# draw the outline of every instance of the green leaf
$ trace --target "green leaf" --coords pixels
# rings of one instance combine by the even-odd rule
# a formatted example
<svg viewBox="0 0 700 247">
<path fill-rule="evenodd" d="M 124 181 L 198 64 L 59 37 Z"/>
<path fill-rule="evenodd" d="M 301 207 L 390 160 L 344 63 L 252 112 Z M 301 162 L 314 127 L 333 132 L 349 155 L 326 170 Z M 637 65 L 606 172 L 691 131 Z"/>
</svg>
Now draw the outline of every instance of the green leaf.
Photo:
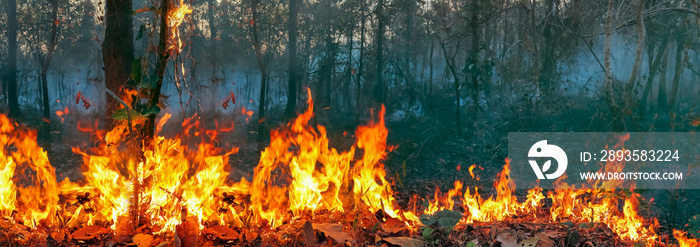
<svg viewBox="0 0 700 247">
<path fill-rule="evenodd" d="M 148 108 L 142 109 L 140 114 L 144 116 L 144 117 L 152 114 L 155 115 L 156 115 L 160 112 L 161 108 L 156 105 L 155 105 Z"/>
<path fill-rule="evenodd" d="M 132 79 L 133 79 L 136 84 L 141 84 L 142 74 L 141 57 L 138 57 L 132 61 L 131 68 L 131 72 L 130 74 Z"/>
<path fill-rule="evenodd" d="M 145 30 L 145 26 L 146 25 L 142 24 L 139 29 L 138 33 L 136 37 L 136 40 L 140 40 L 142 38 L 143 34 L 143 33 Z"/>
<path fill-rule="evenodd" d="M 129 110 L 127 111 L 127 108 L 121 108 L 114 112 L 114 114 L 112 116 L 113 119 L 118 120 L 128 120 L 129 118 L 130 117 L 132 121 L 133 120 L 143 117 L 140 113 L 134 110 Z M 127 112 L 131 115 L 129 116 L 128 117 Z"/>
<path fill-rule="evenodd" d="M 467 247 L 476 247 L 476 243 L 475 243 L 471 241 L 467 243 L 466 246 Z"/>
<path fill-rule="evenodd" d="M 422 230 L 422 236 L 424 240 L 428 242 L 432 242 L 434 240 L 434 236 L 433 238 L 432 233 L 436 230 L 432 229 L 434 228 L 426 227 L 425 226 L 421 228 Z"/>
<path fill-rule="evenodd" d="M 159 78 L 156 76 L 152 76 L 148 75 L 150 76 L 145 76 L 138 84 L 139 87 L 148 89 L 152 89 L 156 88 Z"/>
<path fill-rule="evenodd" d="M 439 227 L 443 227 L 450 230 L 461 220 L 462 216 L 463 215 L 459 212 L 451 210 L 444 210 L 433 214 L 435 215 L 424 214 L 420 216 L 421 223 L 427 226 L 434 225 L 436 222 Z"/>
<path fill-rule="evenodd" d="M 437 221 L 437 217 L 432 215 L 426 214 L 422 214 L 419 218 L 421 222 L 423 225 L 428 226 L 435 224 Z"/>
</svg>

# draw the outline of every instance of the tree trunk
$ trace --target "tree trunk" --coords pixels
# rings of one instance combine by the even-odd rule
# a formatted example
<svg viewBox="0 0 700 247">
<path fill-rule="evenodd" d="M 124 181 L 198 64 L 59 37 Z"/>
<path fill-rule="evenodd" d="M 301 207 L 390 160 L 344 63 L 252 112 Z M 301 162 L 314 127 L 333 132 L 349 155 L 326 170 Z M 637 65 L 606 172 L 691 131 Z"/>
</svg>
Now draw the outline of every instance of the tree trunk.
<svg viewBox="0 0 700 247">
<path fill-rule="evenodd" d="M 51 25 L 51 29 L 47 54 L 45 58 L 42 62 L 41 71 L 40 71 L 42 94 L 42 100 L 43 118 L 50 122 L 50 104 L 49 100 L 48 91 L 47 72 L 51 64 L 52 58 L 55 50 L 57 39 L 58 25 L 60 24 L 59 20 L 57 16 L 58 12 L 58 0 L 51 0 L 52 7 L 51 18 L 52 22 Z M 49 124 L 43 124 L 43 138 L 50 143 L 51 139 L 50 126 Z"/>
<path fill-rule="evenodd" d="M 105 87 L 113 92 L 118 96 L 122 97 L 121 89 L 130 81 L 131 65 L 134 59 L 134 51 L 132 21 L 132 0 L 107 0 L 105 3 L 105 36 L 102 45 L 102 51 L 105 73 Z M 112 125 L 112 115 L 119 108 L 119 103 L 105 92 L 107 105 L 105 117 L 108 128 Z"/>
<path fill-rule="evenodd" d="M 555 49 L 554 38 L 552 37 L 553 33 L 551 21 L 545 21 L 542 34 L 542 38 L 544 39 L 544 47 L 542 57 L 542 65 L 540 69 L 540 86 L 542 93 L 547 94 L 551 93 L 555 86 L 553 79 L 556 62 Z M 547 0 L 545 1 L 547 12 L 545 14 L 555 16 L 558 14 L 552 12 L 555 12 L 557 8 L 555 8 L 556 3 L 552 0 Z M 534 65 L 539 67 L 539 64 Z"/>
<path fill-rule="evenodd" d="M 479 6 L 478 5 L 478 1 L 472 0 L 471 8 L 472 12 L 470 27 L 471 31 L 472 38 L 471 43 L 471 49 L 469 57 L 469 66 L 472 66 L 471 73 L 471 82 L 472 86 L 470 91 L 472 100 L 474 104 L 472 112 L 472 124 L 475 128 L 477 120 L 479 105 L 479 91 L 480 91 L 478 78 L 479 78 L 480 71 L 478 59 L 479 47 L 479 42 L 480 38 L 478 30 L 478 24 L 479 20 L 478 13 Z"/>
<path fill-rule="evenodd" d="M 6 71 L 5 81 L 7 86 L 8 110 L 8 116 L 12 118 L 21 118 L 21 112 L 19 107 L 17 89 L 17 20 L 16 13 L 17 5 L 16 0 L 7 0 L 6 4 L 7 16 L 7 25 L 8 47 L 8 65 Z"/>
<path fill-rule="evenodd" d="M 354 20 L 350 20 L 350 27 L 347 35 L 348 45 L 348 57 L 346 63 L 346 72 L 345 83 L 343 93 L 343 99 L 345 107 L 346 112 L 352 112 L 351 106 L 350 87 L 353 77 L 353 63 L 352 65 L 353 57 L 353 43 L 354 25 Z"/>
<path fill-rule="evenodd" d="M 258 13 L 260 5 L 260 0 L 252 0 L 252 4 L 251 8 L 252 14 L 252 22 L 253 44 L 255 52 L 258 65 L 261 72 L 261 77 L 260 90 L 258 112 L 258 144 L 260 148 L 264 139 L 266 130 L 265 125 L 265 114 L 267 86 L 266 83 L 267 73 L 266 62 L 264 61 L 262 53 L 258 27 Z"/>
<path fill-rule="evenodd" d="M 359 63 L 358 68 L 356 86 L 356 121 L 359 123 L 362 108 L 361 104 L 362 88 L 361 89 L 363 70 L 364 47 L 365 41 L 365 26 L 366 16 L 364 10 L 364 0 L 359 0 L 360 2 L 361 24 L 360 47 Z"/>
<path fill-rule="evenodd" d="M 298 34 L 297 32 L 298 0 L 289 0 L 289 25 L 288 29 L 289 41 L 288 47 L 289 61 L 289 71 L 288 92 L 287 103 L 285 112 L 288 118 L 293 118 L 296 112 L 297 96 L 298 71 L 297 64 L 297 40 Z"/>
<path fill-rule="evenodd" d="M 429 98 L 430 110 L 434 112 L 434 105 L 432 95 L 433 97 L 434 79 L 434 68 L 433 64 L 434 46 L 435 42 L 431 39 L 429 58 Z"/>
<path fill-rule="evenodd" d="M 385 24 L 384 11 L 384 0 L 379 0 L 377 8 L 377 12 L 378 26 L 376 39 L 377 45 L 377 67 L 376 74 L 375 97 L 376 101 L 381 104 L 385 104 L 386 96 L 386 86 L 383 80 L 383 71 L 384 67 L 383 54 L 383 44 Z"/>
<path fill-rule="evenodd" d="M 613 84 L 613 78 L 611 68 L 611 43 L 612 21 L 612 17 L 614 6 L 614 0 L 609 0 L 608 2 L 605 26 L 604 56 L 604 64 L 605 80 L 604 97 L 610 109 L 613 116 L 614 122 L 613 127 L 615 131 L 622 131 L 624 128 L 620 119 L 619 114 L 619 107 L 614 96 L 612 82 Z"/>
<path fill-rule="evenodd" d="M 443 52 L 444 57 L 446 62 L 446 69 L 452 74 L 454 81 L 454 85 L 456 101 L 456 112 L 455 110 L 456 118 L 457 132 L 459 136 L 462 136 L 461 109 L 461 103 L 460 90 L 461 84 L 459 80 L 459 77 L 455 69 L 455 65 L 454 58 L 456 56 L 456 52 L 453 56 L 448 55 L 446 45 L 444 41 L 440 41 L 440 46 Z"/>
<path fill-rule="evenodd" d="M 668 109 L 667 104 L 668 102 L 666 88 L 666 73 L 668 65 L 669 50 L 670 49 L 666 48 L 667 51 L 663 54 L 662 60 L 662 64 L 660 69 L 658 86 L 657 109 L 657 113 L 665 113 Z M 667 45 L 670 46 L 670 44 Z"/>
<path fill-rule="evenodd" d="M 217 35 L 218 31 L 215 21 L 215 13 L 217 5 L 217 0 L 210 0 L 208 4 L 209 6 L 207 14 L 208 14 L 208 21 L 210 33 L 209 46 L 210 52 L 210 58 L 212 62 L 211 65 L 211 73 L 210 77 L 213 83 L 218 82 L 218 79 L 216 74 L 216 70 L 219 63 L 218 56 L 218 52 L 216 40 Z"/>
<path fill-rule="evenodd" d="M 651 64 L 649 70 L 649 74 L 640 102 L 639 106 L 639 110 L 642 114 L 646 111 L 647 103 L 648 98 L 651 93 L 652 85 L 657 72 L 660 65 L 661 59 L 666 52 L 666 50 L 669 39 L 668 37 L 664 37 L 659 48 L 660 48 L 657 52 L 653 62 Z M 648 52 L 651 60 L 651 52 L 652 51 Z"/>
<path fill-rule="evenodd" d="M 157 50 L 157 70 L 158 80 L 155 88 L 151 91 L 147 106 L 150 107 L 158 106 L 162 86 L 164 79 L 164 75 L 168 60 L 170 56 L 170 52 L 166 46 L 170 31 L 168 30 L 167 19 L 167 15 L 170 8 L 170 0 L 162 0 L 161 3 L 159 43 Z M 155 122 L 156 114 L 152 114 L 147 117 L 144 128 L 144 142 L 147 148 L 149 149 L 153 147 L 153 139 L 155 136 Z"/>
<path fill-rule="evenodd" d="M 678 95 L 678 89 L 680 81 L 681 74 L 683 70 L 685 58 L 684 53 L 684 48 L 682 42 L 677 41 L 675 65 L 671 91 L 670 95 L 669 106 L 672 112 L 675 109 Z"/>
<path fill-rule="evenodd" d="M 622 98 L 623 103 L 626 110 L 632 110 L 633 106 L 633 99 L 637 97 L 633 97 L 633 89 L 636 83 L 636 79 L 640 69 L 642 60 L 643 51 L 645 43 L 646 31 L 645 32 L 643 13 L 645 2 L 645 0 L 641 0 L 638 7 L 636 15 L 638 36 L 637 45 L 636 55 L 634 65 L 629 79 L 626 85 L 625 89 L 623 93 Z"/>
</svg>

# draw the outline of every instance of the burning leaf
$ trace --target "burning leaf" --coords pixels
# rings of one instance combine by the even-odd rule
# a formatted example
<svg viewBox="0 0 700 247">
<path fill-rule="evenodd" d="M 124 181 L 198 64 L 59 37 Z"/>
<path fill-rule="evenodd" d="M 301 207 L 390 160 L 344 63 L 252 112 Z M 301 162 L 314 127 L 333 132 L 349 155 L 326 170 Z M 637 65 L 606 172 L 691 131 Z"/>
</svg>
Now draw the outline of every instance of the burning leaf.
<svg viewBox="0 0 700 247">
<path fill-rule="evenodd" d="M 83 104 L 83 105 L 86 110 L 90 108 L 91 104 L 91 102 L 86 98 L 84 96 L 81 92 L 80 90 L 77 95 L 75 97 L 75 104 L 79 104 L 82 100 Z"/>
<path fill-rule="evenodd" d="M 420 240 L 408 237 L 386 237 L 388 238 L 383 238 L 383 240 L 394 245 L 397 245 L 401 247 L 419 247 L 426 246 L 425 242 Z"/>
<path fill-rule="evenodd" d="M 204 233 L 212 235 L 224 241 L 235 240 L 239 239 L 240 238 L 240 234 L 232 229 L 228 227 L 219 225 L 217 225 L 212 227 L 204 229 Z"/>
<path fill-rule="evenodd" d="M 227 109 L 229 105 L 229 102 L 231 102 L 231 104 L 235 104 L 236 103 L 236 99 L 234 93 L 231 91 L 229 95 L 223 100 L 221 104 L 224 109 Z"/>
<path fill-rule="evenodd" d="M 328 237 L 332 238 L 336 243 L 340 243 L 351 242 L 352 240 L 351 236 L 348 234 L 342 231 L 343 227 L 343 226 L 339 224 L 328 223 L 325 223 L 321 224 L 312 224 L 313 228 L 314 229 L 318 230 Z"/>
<path fill-rule="evenodd" d="M 141 234 L 136 234 L 132 239 L 135 244 L 139 247 L 149 247 L 153 241 L 154 239 L 154 237 L 148 234 L 139 233 Z"/>
<path fill-rule="evenodd" d="M 71 235 L 72 239 L 86 241 L 88 241 L 101 235 L 110 233 L 109 229 L 94 225 L 90 226 L 87 226 L 80 229 L 75 232 Z"/>
</svg>

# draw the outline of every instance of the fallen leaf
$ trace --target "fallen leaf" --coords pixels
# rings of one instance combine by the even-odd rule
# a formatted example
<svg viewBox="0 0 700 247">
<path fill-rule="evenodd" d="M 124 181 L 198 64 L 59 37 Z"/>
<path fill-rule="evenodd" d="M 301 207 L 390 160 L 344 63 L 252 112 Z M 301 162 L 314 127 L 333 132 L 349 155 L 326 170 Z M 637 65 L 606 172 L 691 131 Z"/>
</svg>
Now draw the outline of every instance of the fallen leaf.
<svg viewBox="0 0 700 247">
<path fill-rule="evenodd" d="M 383 240 L 394 245 L 397 245 L 403 247 L 417 247 L 426 246 L 425 242 L 424 242 L 420 240 L 408 237 L 386 237 L 388 238 L 383 238 Z"/>
<path fill-rule="evenodd" d="M 314 230 L 315 229 L 320 231 L 323 233 L 328 237 L 332 238 L 335 242 L 340 243 L 350 242 L 353 240 L 352 239 L 349 234 L 346 233 L 342 231 L 343 227 L 343 226 L 339 224 L 325 223 L 323 224 L 312 224 Z"/>
<path fill-rule="evenodd" d="M 515 236 L 509 231 L 505 231 L 497 235 L 496 240 L 498 242 L 500 242 L 502 247 L 518 247 L 517 240 L 516 236 Z"/>
<path fill-rule="evenodd" d="M 539 241 L 539 238 L 536 236 L 522 241 L 518 244 L 518 247 L 536 247 Z"/>
<path fill-rule="evenodd" d="M 135 244 L 139 247 L 149 247 L 151 244 L 154 238 L 154 237 L 148 234 L 138 233 L 140 234 L 136 234 L 132 239 Z"/>
<path fill-rule="evenodd" d="M 318 241 L 314 232 L 313 227 L 311 222 L 307 220 L 304 224 L 302 228 L 302 234 L 303 238 L 302 239 L 305 245 L 310 247 L 314 247 L 319 246 Z"/>
<path fill-rule="evenodd" d="M 110 231 L 106 228 L 101 227 L 96 225 L 91 225 L 93 226 L 87 226 L 80 229 L 74 232 L 71 236 L 73 239 L 87 241 L 85 240 L 90 240 L 100 235 L 109 233 Z"/>
<path fill-rule="evenodd" d="M 548 235 L 544 233 L 538 233 L 534 235 L 539 239 L 539 246 L 537 247 L 550 247 L 554 246 L 554 241 L 548 237 Z"/>
</svg>

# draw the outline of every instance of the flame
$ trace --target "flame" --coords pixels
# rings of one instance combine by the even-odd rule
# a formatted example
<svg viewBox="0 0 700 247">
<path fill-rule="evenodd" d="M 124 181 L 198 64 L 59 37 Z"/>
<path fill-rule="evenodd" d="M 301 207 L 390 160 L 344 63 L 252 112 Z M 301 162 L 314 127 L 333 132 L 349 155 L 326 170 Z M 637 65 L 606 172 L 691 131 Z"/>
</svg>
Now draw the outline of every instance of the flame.
<svg viewBox="0 0 700 247">
<path fill-rule="evenodd" d="M 167 16 L 167 25 L 171 31 L 170 36 L 170 40 L 171 44 L 169 46 L 169 50 L 173 50 L 177 47 L 177 54 L 182 50 L 182 43 L 180 38 L 179 29 L 180 24 L 183 22 L 186 15 L 191 14 L 194 10 L 184 3 L 184 0 L 180 0 L 179 7 L 169 9 Z"/>
<path fill-rule="evenodd" d="M 155 234 L 172 234 L 185 219 L 192 219 L 198 223 L 200 230 L 207 225 L 255 226 L 275 228 L 308 216 L 329 212 L 382 212 L 411 226 L 419 225 L 420 221 L 414 212 L 432 214 L 442 210 L 461 210 L 465 213 L 459 224 L 517 219 L 521 218 L 540 223 L 571 221 L 577 224 L 589 222 L 605 224 L 624 241 L 645 242 L 651 246 L 660 239 L 656 231 L 660 223 L 654 218 L 646 219 L 640 215 L 640 196 L 634 193 L 621 199 L 614 190 L 596 189 L 605 184 L 592 183 L 579 188 L 564 183 L 564 177 L 556 182 L 557 188 L 544 195 L 540 187 L 529 190 L 521 202 L 516 195 L 508 158 L 493 184 L 495 195 L 483 199 L 481 187 L 468 186 L 461 181 L 455 181 L 453 188 L 443 195 L 437 187 L 427 208 L 420 210 L 415 209 L 416 196 L 412 201 L 415 208 L 411 211 L 402 209 L 397 205 L 391 183 L 387 180 L 383 162 L 389 152 L 395 148 L 386 143 L 388 133 L 384 120 L 385 108 L 381 108 L 375 120 L 355 131 L 356 143 L 343 152 L 331 147 L 325 127 L 309 124 L 313 116 L 313 101 L 309 92 L 307 101 L 308 109 L 288 124 L 272 131 L 270 143 L 262 152 L 252 180 L 228 181 L 229 159 L 239 149 L 219 147 L 216 140 L 224 133 L 233 130 L 233 126 L 215 122 L 216 129 L 203 128 L 198 115 L 182 120 L 182 132 L 173 138 L 156 137 L 151 149 L 143 149 L 131 139 L 125 120 L 108 132 L 79 124 L 79 128 L 99 137 L 95 147 L 86 149 L 72 148 L 83 157 L 84 182 L 72 182 L 67 179 L 58 184 L 45 151 L 36 143 L 36 133 L 0 115 L 0 143 L 4 147 L 0 155 L 0 217 L 35 229 L 44 226 L 77 227 L 88 225 L 110 226 L 115 233 L 125 232 L 135 225 L 147 225 Z M 687 239 L 684 232 L 674 231 L 674 235 L 683 246 L 697 246 L 697 240 Z M 621 171 L 625 163 L 607 163 L 604 171 Z M 165 114 L 157 122 L 159 133 L 165 123 L 172 120 L 170 114 Z M 472 179 L 478 178 L 473 171 L 479 166 L 471 165 L 468 170 Z M 621 148 L 628 136 L 622 136 L 615 148 Z M 551 207 L 544 208 L 546 200 Z"/>
<path fill-rule="evenodd" d="M 690 238 L 687 237 L 687 233 L 684 231 L 673 229 L 673 236 L 679 241 L 680 247 L 693 247 L 700 246 L 700 239 L 696 239 Z"/>
</svg>

